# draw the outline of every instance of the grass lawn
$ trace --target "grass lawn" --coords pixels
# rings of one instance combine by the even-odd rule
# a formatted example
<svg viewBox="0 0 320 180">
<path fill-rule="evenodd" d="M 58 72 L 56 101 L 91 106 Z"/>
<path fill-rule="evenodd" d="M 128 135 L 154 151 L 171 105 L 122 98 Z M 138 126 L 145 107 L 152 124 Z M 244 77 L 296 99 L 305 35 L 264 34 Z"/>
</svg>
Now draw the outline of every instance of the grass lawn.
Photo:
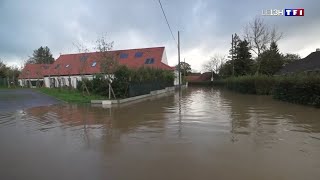
<svg viewBox="0 0 320 180">
<path fill-rule="evenodd" d="M 78 103 L 90 103 L 92 99 L 93 100 L 99 100 L 106 99 L 108 98 L 101 96 L 97 95 L 93 95 L 87 96 L 89 95 L 83 96 L 83 94 L 82 93 L 76 90 L 57 89 L 51 88 L 38 88 L 40 89 L 35 89 L 35 90 L 43 93 L 56 98 L 67 102 Z"/>
</svg>

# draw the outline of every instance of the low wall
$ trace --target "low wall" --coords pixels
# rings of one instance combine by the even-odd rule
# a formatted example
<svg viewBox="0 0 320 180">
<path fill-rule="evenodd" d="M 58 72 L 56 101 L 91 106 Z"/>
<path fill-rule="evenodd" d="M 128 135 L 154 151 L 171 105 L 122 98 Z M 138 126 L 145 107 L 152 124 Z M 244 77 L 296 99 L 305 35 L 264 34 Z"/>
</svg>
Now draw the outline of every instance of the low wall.
<svg viewBox="0 0 320 180">
<path fill-rule="evenodd" d="M 167 88 L 160 90 L 151 91 L 149 94 L 142 95 L 128 98 L 124 99 L 116 100 L 91 100 L 91 104 L 98 104 L 107 105 L 116 104 L 120 104 L 137 100 L 150 97 L 153 96 L 159 95 L 160 94 L 167 93 L 175 91 L 176 87 L 167 87 Z"/>
</svg>

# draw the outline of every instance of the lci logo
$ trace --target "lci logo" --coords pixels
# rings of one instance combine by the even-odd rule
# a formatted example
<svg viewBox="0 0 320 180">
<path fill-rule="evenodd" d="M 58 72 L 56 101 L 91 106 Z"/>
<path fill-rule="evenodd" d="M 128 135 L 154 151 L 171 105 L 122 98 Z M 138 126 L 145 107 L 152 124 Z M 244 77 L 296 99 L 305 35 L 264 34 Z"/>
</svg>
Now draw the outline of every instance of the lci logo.
<svg viewBox="0 0 320 180">
<path fill-rule="evenodd" d="M 300 9 L 302 8 L 298 9 L 283 9 L 285 10 L 276 9 L 262 10 L 262 15 L 265 16 L 304 16 L 304 9 Z"/>
</svg>

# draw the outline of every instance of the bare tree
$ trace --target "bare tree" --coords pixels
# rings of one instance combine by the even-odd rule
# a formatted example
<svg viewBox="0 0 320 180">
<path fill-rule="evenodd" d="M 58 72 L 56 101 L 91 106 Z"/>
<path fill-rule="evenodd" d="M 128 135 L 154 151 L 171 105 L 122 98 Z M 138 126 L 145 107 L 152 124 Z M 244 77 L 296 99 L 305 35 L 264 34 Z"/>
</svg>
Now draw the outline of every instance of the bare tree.
<svg viewBox="0 0 320 180">
<path fill-rule="evenodd" d="M 277 27 L 275 26 L 273 26 L 272 30 L 271 28 L 270 37 L 270 43 L 273 42 L 277 43 L 279 40 L 283 38 L 283 33 L 278 31 Z"/>
<path fill-rule="evenodd" d="M 109 94 L 109 100 L 111 97 L 111 93 L 112 93 L 114 98 L 116 98 L 111 85 L 112 81 L 112 77 L 111 74 L 113 74 L 118 67 L 119 63 L 118 65 L 117 57 L 120 55 L 109 52 L 112 50 L 114 44 L 113 40 L 112 42 L 108 42 L 106 36 L 104 35 L 97 39 L 96 44 L 96 49 L 98 53 L 99 51 L 97 59 L 99 60 L 100 68 L 100 70 L 103 76 L 103 78 L 106 78 L 109 88 L 108 90 Z"/>
<path fill-rule="evenodd" d="M 69 69 L 67 70 L 68 76 L 68 80 L 69 90 L 71 90 L 73 86 L 72 87 L 71 75 L 72 67 L 69 65 L 68 65 L 65 67 Z"/>
<path fill-rule="evenodd" d="M 259 58 L 262 52 L 263 53 L 270 45 L 270 43 L 279 41 L 283 36 L 282 32 L 278 32 L 277 28 L 274 26 L 271 28 L 265 23 L 263 19 L 259 17 L 255 17 L 254 19 L 245 26 L 244 33 L 244 38 L 249 44 L 250 49 L 255 53 L 258 57 Z M 258 58 L 257 67 L 256 74 L 258 74 L 260 70 L 261 64 Z"/>
<path fill-rule="evenodd" d="M 83 95 L 85 95 L 86 92 L 88 96 L 90 93 L 87 87 L 85 79 L 86 79 L 84 73 L 85 75 L 86 69 L 88 66 L 88 61 L 87 61 L 89 54 L 89 49 L 82 44 L 80 43 L 73 43 L 74 46 L 78 49 L 79 53 L 82 53 L 82 56 L 80 58 L 80 64 L 79 73 L 81 77 L 82 83 L 81 82 L 82 88 L 81 86 Z"/>
<path fill-rule="evenodd" d="M 265 51 L 271 42 L 275 42 L 279 41 L 282 37 L 283 34 L 280 32 L 278 32 L 276 27 L 271 28 L 265 23 L 263 19 L 259 17 L 255 17 L 252 21 L 247 24 L 244 29 L 244 38 L 248 43 L 249 41 L 250 49 L 259 57 L 262 52 Z"/>
<path fill-rule="evenodd" d="M 211 60 L 209 60 L 202 65 L 203 70 L 211 72 L 212 74 L 211 80 L 213 80 L 213 74 L 216 73 L 217 75 L 221 64 L 224 62 L 225 58 L 225 56 L 218 54 L 216 54 L 209 59 Z"/>
<path fill-rule="evenodd" d="M 40 79 L 42 75 L 42 69 L 41 65 L 37 67 L 36 70 L 35 75 L 36 73 L 37 78 L 36 87 L 39 88 L 41 87 L 40 83 Z"/>
</svg>

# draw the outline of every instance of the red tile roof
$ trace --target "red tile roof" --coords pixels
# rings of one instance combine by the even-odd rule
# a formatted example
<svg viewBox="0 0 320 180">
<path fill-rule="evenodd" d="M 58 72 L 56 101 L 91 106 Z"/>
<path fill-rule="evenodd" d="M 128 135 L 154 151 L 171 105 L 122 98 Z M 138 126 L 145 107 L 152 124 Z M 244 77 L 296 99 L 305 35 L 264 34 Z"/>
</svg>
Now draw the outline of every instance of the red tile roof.
<svg viewBox="0 0 320 180">
<path fill-rule="evenodd" d="M 46 72 L 46 75 L 69 75 L 90 74 L 96 74 L 101 72 L 100 69 L 99 56 L 100 58 L 103 54 L 99 52 L 89 52 L 91 53 L 68 54 L 60 55 L 60 57 L 54 62 L 50 68 L 50 70 Z M 125 65 L 130 68 L 149 67 L 162 69 L 167 70 L 173 70 L 175 69 L 161 62 L 163 55 L 164 51 L 164 47 L 156 47 L 152 48 L 134 49 L 125 50 L 121 50 L 109 51 L 108 54 L 109 55 L 119 62 L 120 65 Z M 153 58 L 154 60 L 153 64 L 145 64 L 147 58 Z M 136 52 L 142 52 L 142 57 L 135 57 Z M 121 54 L 125 56 L 125 58 L 121 58 Z M 92 66 L 95 62 L 96 66 Z"/>
<path fill-rule="evenodd" d="M 51 65 L 49 64 L 26 64 L 26 65 L 23 69 L 20 75 L 19 74 L 19 79 L 34 79 L 43 78 L 46 73 L 46 71 L 48 71 Z"/>
<path fill-rule="evenodd" d="M 191 82 L 198 81 L 198 80 L 200 76 L 201 75 L 196 76 L 198 75 L 192 76 L 193 75 L 188 75 L 187 77 L 186 75 L 186 80 L 187 82 Z"/>
<path fill-rule="evenodd" d="M 205 72 L 205 73 L 198 75 L 192 75 L 186 76 L 186 80 L 189 82 L 200 82 L 211 81 L 212 73 L 210 72 Z M 217 75 L 214 72 L 213 76 L 215 79 Z"/>
</svg>

